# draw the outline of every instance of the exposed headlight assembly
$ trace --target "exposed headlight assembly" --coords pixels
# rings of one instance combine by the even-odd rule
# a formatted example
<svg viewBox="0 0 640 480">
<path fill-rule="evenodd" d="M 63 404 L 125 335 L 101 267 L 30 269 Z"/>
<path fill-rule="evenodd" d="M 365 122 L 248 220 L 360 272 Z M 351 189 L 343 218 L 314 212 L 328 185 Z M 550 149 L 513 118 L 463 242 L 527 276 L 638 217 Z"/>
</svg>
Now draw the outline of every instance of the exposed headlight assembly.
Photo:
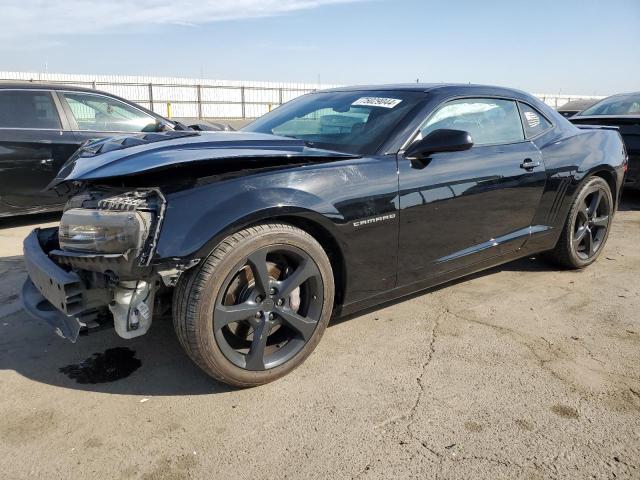
<svg viewBox="0 0 640 480">
<path fill-rule="evenodd" d="M 73 208 L 64 212 L 59 226 L 59 242 L 62 249 L 67 251 L 87 253 L 114 254 L 123 254 L 133 250 L 138 251 L 143 247 L 149 235 L 154 218 L 153 213 L 146 211 L 119 211 Z"/>
</svg>

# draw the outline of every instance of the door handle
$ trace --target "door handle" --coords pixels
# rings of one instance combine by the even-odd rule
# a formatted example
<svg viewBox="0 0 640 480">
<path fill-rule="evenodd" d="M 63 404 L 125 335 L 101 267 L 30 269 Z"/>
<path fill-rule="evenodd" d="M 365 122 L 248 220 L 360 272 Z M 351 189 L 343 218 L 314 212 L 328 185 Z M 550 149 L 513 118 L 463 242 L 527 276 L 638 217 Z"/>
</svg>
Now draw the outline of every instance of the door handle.
<svg viewBox="0 0 640 480">
<path fill-rule="evenodd" d="M 540 166 L 540 162 L 539 161 L 535 161 L 531 160 L 533 159 L 527 158 L 520 164 L 520 168 L 524 169 L 527 171 L 531 171 L 535 168 Z"/>
</svg>

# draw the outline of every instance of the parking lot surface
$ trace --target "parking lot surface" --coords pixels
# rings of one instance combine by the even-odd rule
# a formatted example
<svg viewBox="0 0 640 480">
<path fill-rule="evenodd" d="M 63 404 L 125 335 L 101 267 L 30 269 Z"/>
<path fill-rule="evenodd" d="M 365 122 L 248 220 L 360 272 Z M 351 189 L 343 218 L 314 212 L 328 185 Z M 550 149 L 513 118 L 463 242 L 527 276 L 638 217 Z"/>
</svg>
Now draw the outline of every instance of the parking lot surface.
<svg viewBox="0 0 640 480">
<path fill-rule="evenodd" d="M 594 265 L 583 271 L 562 271 L 537 258 L 517 261 L 345 321 L 334 322 L 311 357 L 297 371 L 274 383 L 254 389 L 234 390 L 213 381 L 195 367 L 181 350 L 168 320 L 157 321 L 147 336 L 126 342 L 109 330 L 81 337 L 76 345 L 61 339 L 19 309 L 19 290 L 25 277 L 20 242 L 33 226 L 57 221 L 54 215 L 0 221 L 0 478 L 169 479 L 196 478 L 436 478 L 447 479 L 640 478 L 640 195 L 626 195 L 603 253 Z M 80 384 L 68 375 L 82 361 L 117 346 L 133 350 L 141 366 L 123 379 Z"/>
</svg>

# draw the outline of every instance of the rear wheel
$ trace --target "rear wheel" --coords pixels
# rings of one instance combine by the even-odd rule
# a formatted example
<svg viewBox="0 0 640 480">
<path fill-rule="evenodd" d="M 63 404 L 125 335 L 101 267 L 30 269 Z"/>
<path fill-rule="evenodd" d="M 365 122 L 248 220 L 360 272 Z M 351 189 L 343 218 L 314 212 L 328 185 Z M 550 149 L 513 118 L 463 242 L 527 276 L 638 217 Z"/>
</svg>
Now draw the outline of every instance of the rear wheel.
<svg viewBox="0 0 640 480">
<path fill-rule="evenodd" d="M 613 213 L 614 202 L 610 188 L 607 182 L 600 177 L 591 177 L 582 187 L 576 197 L 568 215 L 562 234 L 555 248 L 550 254 L 551 258 L 564 266 L 571 268 L 583 268 L 594 262 L 600 254 L 607 240 Z"/>
<path fill-rule="evenodd" d="M 174 325 L 180 341 L 188 354 L 204 371 L 219 380 L 232 385 L 244 387 L 264 384 L 282 376 L 300 365 L 318 343 L 330 318 L 334 294 L 333 276 L 330 263 L 325 252 L 315 239 L 305 232 L 292 226 L 283 224 L 263 224 L 240 231 L 222 241 L 200 267 L 182 277 L 174 294 Z"/>
</svg>

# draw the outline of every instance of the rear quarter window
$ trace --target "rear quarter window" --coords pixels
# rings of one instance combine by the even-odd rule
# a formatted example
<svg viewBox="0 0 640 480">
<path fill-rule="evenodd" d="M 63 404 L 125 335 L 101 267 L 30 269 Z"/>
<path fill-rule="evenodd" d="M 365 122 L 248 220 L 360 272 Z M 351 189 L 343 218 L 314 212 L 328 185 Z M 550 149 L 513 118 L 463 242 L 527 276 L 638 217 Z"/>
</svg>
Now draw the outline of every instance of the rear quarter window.
<svg viewBox="0 0 640 480">
<path fill-rule="evenodd" d="M 17 91 L 10 90 L 0 91 L 0 128 L 22 128 L 45 129 L 57 129 L 61 128 L 59 116 L 50 92 L 42 91 Z"/>
<path fill-rule="evenodd" d="M 537 136 L 551 128 L 552 126 L 551 122 L 541 113 L 527 104 L 519 103 L 523 126 L 527 138 L 531 138 Z"/>
</svg>

